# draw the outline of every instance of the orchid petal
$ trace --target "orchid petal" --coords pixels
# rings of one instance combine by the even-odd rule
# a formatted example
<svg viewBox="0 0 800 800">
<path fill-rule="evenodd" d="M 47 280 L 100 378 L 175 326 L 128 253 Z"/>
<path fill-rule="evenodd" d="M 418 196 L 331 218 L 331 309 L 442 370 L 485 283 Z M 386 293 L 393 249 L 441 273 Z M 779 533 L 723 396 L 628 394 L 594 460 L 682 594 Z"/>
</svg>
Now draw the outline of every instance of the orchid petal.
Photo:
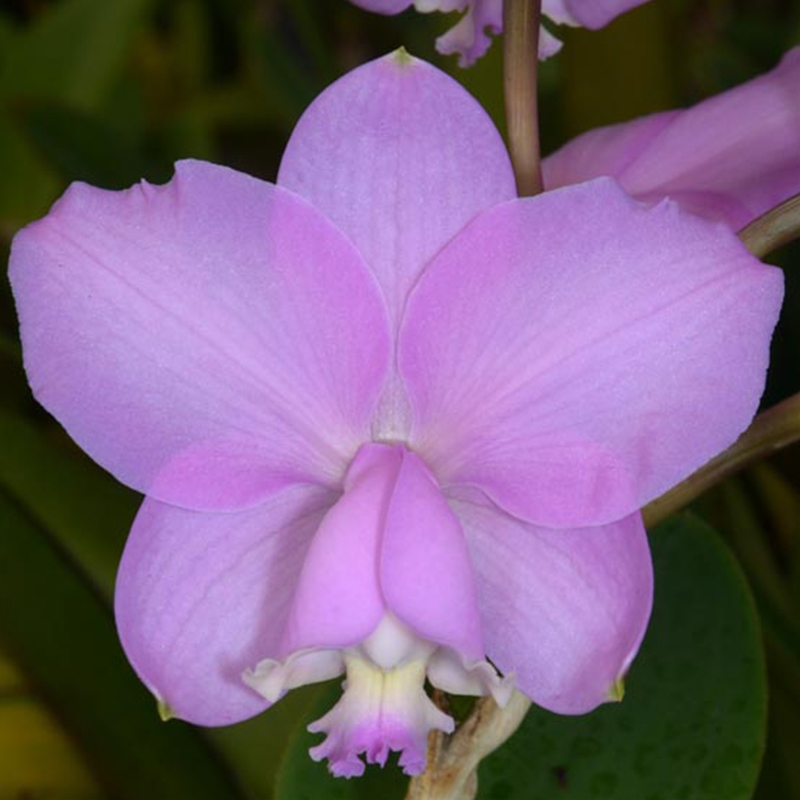
<svg viewBox="0 0 800 800">
<path fill-rule="evenodd" d="M 560 714 L 582 714 L 611 699 L 616 682 L 624 676 L 644 636 L 652 605 L 653 574 L 646 534 L 638 513 L 606 526 L 569 530 L 556 530 L 531 526 L 492 507 L 455 500 L 452 504 L 466 532 L 475 567 L 488 655 L 502 672 L 516 674 L 517 687 L 537 704 Z"/>
<path fill-rule="evenodd" d="M 407 775 L 417 775 L 425 770 L 428 736 L 434 730 L 452 733 L 455 727 L 453 719 L 435 706 L 424 690 L 425 661 L 406 662 L 387 672 L 360 658 L 351 656 L 347 661 L 347 677 L 342 698 L 328 713 L 308 726 L 309 732 L 326 734 L 326 739 L 308 752 L 314 761 L 328 759 L 330 772 L 336 777 L 354 777 L 364 774 L 365 764 L 358 756 L 362 753 L 367 763 L 385 765 L 391 751 L 400 752 L 398 764 Z"/>
<path fill-rule="evenodd" d="M 439 52 L 446 55 L 457 53 L 460 55 L 459 66 L 468 67 L 485 54 L 491 44 L 491 40 L 486 31 L 496 35 L 503 32 L 503 0 L 472 0 L 465 14 L 459 22 L 436 41 L 436 47 Z"/>
<path fill-rule="evenodd" d="M 558 24 L 577 25 L 592 29 L 602 28 L 618 16 L 648 1 L 649 0 L 542 0 L 542 13 Z"/>
<path fill-rule="evenodd" d="M 365 10 L 389 16 L 400 13 L 412 5 L 415 0 L 350 0 L 353 4 Z"/>
<path fill-rule="evenodd" d="M 234 513 L 210 513 L 185 510 L 148 499 L 144 501 L 127 542 L 117 578 L 115 605 L 118 631 L 127 656 L 142 680 L 176 717 L 202 725 L 226 725 L 260 713 L 269 703 L 246 686 L 241 678 L 243 671 L 268 655 L 277 654 L 297 580 L 312 537 L 336 495 L 323 488 L 295 486 L 278 493 L 262 506 Z"/>
<path fill-rule="evenodd" d="M 300 197 L 234 171 L 201 162 L 179 163 L 174 180 L 161 188 L 142 184 L 122 193 L 75 184 L 46 217 L 17 235 L 12 254 L 11 275 L 20 317 L 26 369 L 35 395 L 87 452 L 122 481 L 159 500 L 198 509 L 234 509 L 256 504 L 281 486 L 301 479 L 330 483 L 340 480 L 349 459 L 369 432 L 369 423 L 388 363 L 389 335 L 382 299 L 370 273 L 348 241 Z"/>
<path fill-rule="evenodd" d="M 398 448 L 366 444 L 358 453 L 346 476 L 343 494 L 323 520 L 309 550 L 300 576 L 279 655 L 285 658 L 298 651 L 310 648 L 342 648 L 356 646 L 377 628 L 386 610 L 379 579 L 380 551 L 384 521 L 395 481 L 402 461 L 402 451 Z"/>
<path fill-rule="evenodd" d="M 428 679 L 433 686 L 448 693 L 475 696 L 483 696 L 492 695 L 499 706 L 504 707 L 509 701 L 515 689 L 515 678 L 512 674 L 501 677 L 493 666 L 483 657 L 479 660 L 470 662 L 448 648 L 439 648 L 430 658 L 427 673 Z"/>
<path fill-rule="evenodd" d="M 461 11 L 466 12 L 457 24 L 436 40 L 436 49 L 444 55 L 458 54 L 460 67 L 469 67 L 487 51 L 492 41 L 486 31 L 496 35 L 503 33 L 503 0 L 350 0 L 356 5 L 366 10 L 386 15 L 398 14 L 413 5 L 422 13 Z M 603 27 L 617 16 L 649 0 L 541 0 L 541 14 L 558 24 L 579 25 L 595 29 Z M 543 60 L 553 55 L 561 49 L 561 42 L 542 25 L 539 34 L 539 58 Z"/>
<path fill-rule="evenodd" d="M 432 256 L 475 215 L 494 204 L 515 197 L 515 185 L 509 159 L 499 134 L 482 108 L 459 84 L 439 70 L 400 51 L 363 66 L 347 74 L 319 96 L 300 119 L 289 142 L 280 167 L 278 183 L 309 200 L 351 238 L 376 275 L 387 298 L 392 320 L 397 320 L 411 286 Z"/>
<path fill-rule="evenodd" d="M 559 52 L 564 44 L 561 41 L 543 26 L 540 25 L 538 45 L 538 56 L 539 60 L 546 60 Z"/>
<path fill-rule="evenodd" d="M 380 565 L 381 583 L 388 608 L 420 637 L 450 647 L 467 660 L 482 660 L 485 654 L 471 560 L 460 524 L 441 493 L 434 477 L 418 457 L 406 450 L 403 455 L 386 514 Z"/>
<path fill-rule="evenodd" d="M 666 111 L 645 116 L 625 123 L 596 128 L 572 140 L 559 150 L 542 161 L 543 175 L 547 189 L 551 190 L 605 176 L 613 176 L 618 182 L 628 167 L 636 162 L 669 126 L 685 111 Z"/>
<path fill-rule="evenodd" d="M 800 190 L 800 48 L 795 48 L 770 72 L 686 110 L 655 115 L 631 122 L 591 131 L 575 139 L 543 162 L 544 182 L 549 189 L 603 175 L 614 176 L 629 193 L 653 203 L 668 195 L 696 214 L 721 221 L 736 230 Z"/>
<path fill-rule="evenodd" d="M 353 647 L 373 633 L 388 610 L 421 638 L 451 647 L 465 658 L 475 660 L 484 658 L 477 598 L 468 550 L 460 527 L 431 474 L 419 458 L 400 445 L 366 444 L 361 448 L 347 474 L 343 494 L 324 519 L 307 553 L 278 656 L 283 659 L 301 650 Z"/>
<path fill-rule="evenodd" d="M 685 213 L 669 202 L 649 210 L 632 201 L 611 181 L 603 179 L 499 206 L 481 216 L 438 255 L 412 294 L 400 334 L 398 364 L 408 389 L 413 417 L 410 445 L 425 460 L 443 486 L 476 485 L 505 510 L 532 523 L 554 527 L 578 527 L 609 522 L 626 516 L 683 478 L 738 437 L 753 417 L 764 385 L 770 340 L 782 299 L 782 273 L 755 260 L 728 229 Z"/>
</svg>

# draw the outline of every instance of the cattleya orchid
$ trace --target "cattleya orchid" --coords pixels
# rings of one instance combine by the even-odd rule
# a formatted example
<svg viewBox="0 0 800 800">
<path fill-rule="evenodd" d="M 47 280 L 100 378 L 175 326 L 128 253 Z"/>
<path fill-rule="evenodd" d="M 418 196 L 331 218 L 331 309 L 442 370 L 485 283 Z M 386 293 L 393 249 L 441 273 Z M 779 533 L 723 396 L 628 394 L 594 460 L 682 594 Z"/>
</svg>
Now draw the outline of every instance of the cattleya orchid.
<svg viewBox="0 0 800 800">
<path fill-rule="evenodd" d="M 387 15 L 397 14 L 412 6 L 419 12 L 464 12 L 463 17 L 452 29 L 437 39 L 436 46 L 438 51 L 445 55 L 459 54 L 459 62 L 462 67 L 470 66 L 488 50 L 491 40 L 486 31 L 496 35 L 503 32 L 503 0 L 350 0 L 356 5 L 367 10 Z M 587 27 L 593 29 L 602 28 L 619 15 L 648 1 L 644 0 L 541 0 L 541 14 L 556 24 Z M 562 43 L 542 25 L 539 35 L 539 59 L 546 59 L 558 52 Z"/>
<path fill-rule="evenodd" d="M 327 736 L 311 753 L 337 775 L 354 776 L 395 750 L 410 775 L 423 770 L 428 731 L 452 731 L 454 722 L 426 696 L 424 680 L 448 692 L 494 696 L 501 705 L 514 688 L 555 713 L 581 714 L 614 697 L 643 637 L 652 604 L 652 567 L 639 508 L 735 440 L 754 415 L 764 385 L 769 343 L 783 297 L 780 272 L 755 260 L 726 225 L 696 217 L 667 200 L 649 208 L 604 178 L 519 200 L 512 171 L 500 137 L 485 113 L 457 83 L 425 63 L 398 52 L 350 72 L 316 99 L 293 131 L 275 185 L 206 162 L 181 162 L 171 183 L 110 192 L 75 183 L 44 219 L 22 230 L 13 244 L 11 276 L 20 317 L 26 368 L 35 394 L 90 456 L 145 496 L 119 567 L 115 606 L 120 638 L 135 671 L 172 715 L 202 725 L 230 724 L 259 713 L 296 686 L 346 675 L 343 697 L 312 729 Z"/>
</svg>

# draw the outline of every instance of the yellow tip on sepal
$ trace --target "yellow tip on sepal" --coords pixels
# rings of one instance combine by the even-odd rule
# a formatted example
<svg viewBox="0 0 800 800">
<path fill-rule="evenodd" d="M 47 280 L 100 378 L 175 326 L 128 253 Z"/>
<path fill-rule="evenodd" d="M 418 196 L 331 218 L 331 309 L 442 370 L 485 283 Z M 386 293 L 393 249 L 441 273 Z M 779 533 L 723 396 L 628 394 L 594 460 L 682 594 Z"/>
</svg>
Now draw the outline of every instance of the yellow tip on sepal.
<svg viewBox="0 0 800 800">
<path fill-rule="evenodd" d="M 611 702 L 620 702 L 623 700 L 625 692 L 625 685 L 623 677 L 618 677 L 608 690 L 608 700 Z"/>
<path fill-rule="evenodd" d="M 175 714 L 169 705 L 163 699 L 157 698 L 157 709 L 160 719 L 165 722 L 175 718 Z"/>
<path fill-rule="evenodd" d="M 403 45 L 389 55 L 399 66 L 410 66 L 415 60 L 413 56 L 412 57 Z"/>
</svg>

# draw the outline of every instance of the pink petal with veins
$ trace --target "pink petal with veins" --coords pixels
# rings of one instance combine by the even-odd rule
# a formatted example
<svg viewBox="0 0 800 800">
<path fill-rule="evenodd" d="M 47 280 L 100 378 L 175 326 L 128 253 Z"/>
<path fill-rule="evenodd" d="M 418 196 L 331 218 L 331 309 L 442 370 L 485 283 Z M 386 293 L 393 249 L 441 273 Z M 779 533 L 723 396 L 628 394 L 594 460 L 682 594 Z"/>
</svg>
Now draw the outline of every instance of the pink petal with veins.
<svg viewBox="0 0 800 800">
<path fill-rule="evenodd" d="M 278 492 L 262 506 L 230 514 L 189 511 L 146 499 L 136 519 L 126 545 L 117 578 L 115 608 L 117 626 L 125 652 L 143 682 L 179 718 L 202 725 L 228 725 L 262 712 L 269 704 L 244 684 L 241 677 L 243 671 L 268 655 L 277 655 L 306 553 L 322 519 L 337 497 L 335 493 L 318 487 L 295 487 Z"/>
<path fill-rule="evenodd" d="M 800 47 L 789 51 L 775 70 L 685 110 L 660 113 L 618 125 L 593 130 L 573 140 L 543 162 L 544 179 L 548 189 L 584 181 L 602 175 L 612 176 L 631 194 L 652 204 L 668 196 L 692 212 L 723 222 L 735 230 L 789 197 L 800 192 Z"/>
<path fill-rule="evenodd" d="M 293 132 L 281 162 L 278 183 L 309 200 L 347 234 L 373 270 L 385 294 L 393 323 L 397 322 L 409 291 L 427 263 L 463 226 L 483 210 L 516 196 L 514 180 L 507 151 L 494 125 L 478 103 L 454 80 L 425 62 L 397 52 L 353 70 L 321 94 L 304 113 Z"/>
<path fill-rule="evenodd" d="M 488 656 L 505 674 L 515 673 L 518 688 L 540 706 L 561 714 L 582 714 L 611 699 L 616 681 L 625 675 L 642 641 L 652 608 L 653 572 L 646 534 L 639 513 L 605 526 L 571 530 L 556 530 L 531 526 L 490 506 L 454 500 L 453 506 L 466 532 L 476 572 Z"/>
<path fill-rule="evenodd" d="M 195 509 L 234 509 L 255 505 L 281 487 L 297 481 L 338 482 L 360 443 L 369 436 L 370 422 L 389 362 L 390 342 L 385 307 L 373 277 L 346 237 L 297 195 L 231 170 L 200 162 L 182 162 L 170 184 L 158 187 L 142 184 L 124 192 L 111 192 L 76 183 L 45 218 L 25 228 L 14 240 L 10 273 L 20 319 L 26 371 L 35 395 L 91 456 L 125 483 L 157 499 Z"/>
<path fill-rule="evenodd" d="M 478 487 L 508 512 L 534 524 L 563 528 L 607 523 L 634 512 L 733 442 L 753 418 L 764 386 L 772 332 L 780 310 L 783 282 L 780 271 L 757 262 L 725 226 L 706 222 L 666 202 L 651 210 L 631 200 L 611 180 L 600 180 L 497 206 L 477 219 L 436 257 L 413 292 L 400 334 L 398 364 L 408 389 L 412 412 L 410 446 L 427 462 L 443 487 L 464 484 Z"/>
</svg>

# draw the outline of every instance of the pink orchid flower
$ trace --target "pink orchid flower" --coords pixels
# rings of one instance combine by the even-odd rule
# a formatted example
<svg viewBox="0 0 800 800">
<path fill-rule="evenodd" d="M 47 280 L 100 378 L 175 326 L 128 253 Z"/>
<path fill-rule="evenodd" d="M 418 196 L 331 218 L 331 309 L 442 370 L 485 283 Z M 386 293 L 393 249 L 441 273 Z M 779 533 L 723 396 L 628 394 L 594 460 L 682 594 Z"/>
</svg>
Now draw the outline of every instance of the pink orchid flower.
<svg viewBox="0 0 800 800">
<path fill-rule="evenodd" d="M 356 5 L 369 11 L 387 15 L 395 15 L 412 6 L 419 12 L 464 12 L 462 19 L 449 31 L 437 39 L 436 46 L 439 52 L 446 55 L 459 54 L 459 64 L 463 67 L 470 66 L 488 50 L 491 40 L 487 32 L 497 35 L 503 32 L 503 0 L 350 0 Z M 616 17 L 649 0 L 542 0 L 540 12 L 554 23 L 596 29 L 604 27 Z M 539 37 L 539 59 L 546 59 L 558 52 L 563 44 L 542 25 Z"/>
<path fill-rule="evenodd" d="M 628 193 L 647 203 L 654 203 L 668 196 L 699 216 L 721 221 L 736 230 L 800 191 L 800 46 L 788 52 L 775 69 L 749 82 L 700 103 L 689 109 L 658 113 L 629 122 L 592 130 L 576 138 L 542 162 L 545 186 L 550 189 L 612 175 Z"/>
<path fill-rule="evenodd" d="M 607 178 L 517 200 L 507 152 L 487 115 L 457 83 L 426 63 L 397 53 L 354 70 L 317 97 L 292 134 L 275 185 L 205 162 L 182 162 L 170 184 L 110 192 L 75 183 L 46 217 L 17 234 L 10 271 L 20 316 L 26 368 L 35 394 L 87 452 L 122 481 L 146 494 L 122 558 L 116 590 L 116 618 L 125 653 L 146 685 L 178 717 L 202 725 L 227 725 L 259 713 L 294 687 L 347 674 L 341 701 L 310 728 L 328 735 L 310 754 L 348 777 L 397 750 L 406 773 L 422 771 L 429 730 L 452 731 L 454 722 L 428 700 L 424 680 L 448 692 L 508 698 L 514 686 L 543 707 L 565 714 L 582 714 L 613 697 L 642 640 L 652 604 L 652 567 L 639 508 L 735 440 L 753 417 L 764 385 L 770 339 L 782 299 L 782 273 L 755 260 L 727 227 L 698 218 L 667 201 L 648 209 Z"/>
</svg>

